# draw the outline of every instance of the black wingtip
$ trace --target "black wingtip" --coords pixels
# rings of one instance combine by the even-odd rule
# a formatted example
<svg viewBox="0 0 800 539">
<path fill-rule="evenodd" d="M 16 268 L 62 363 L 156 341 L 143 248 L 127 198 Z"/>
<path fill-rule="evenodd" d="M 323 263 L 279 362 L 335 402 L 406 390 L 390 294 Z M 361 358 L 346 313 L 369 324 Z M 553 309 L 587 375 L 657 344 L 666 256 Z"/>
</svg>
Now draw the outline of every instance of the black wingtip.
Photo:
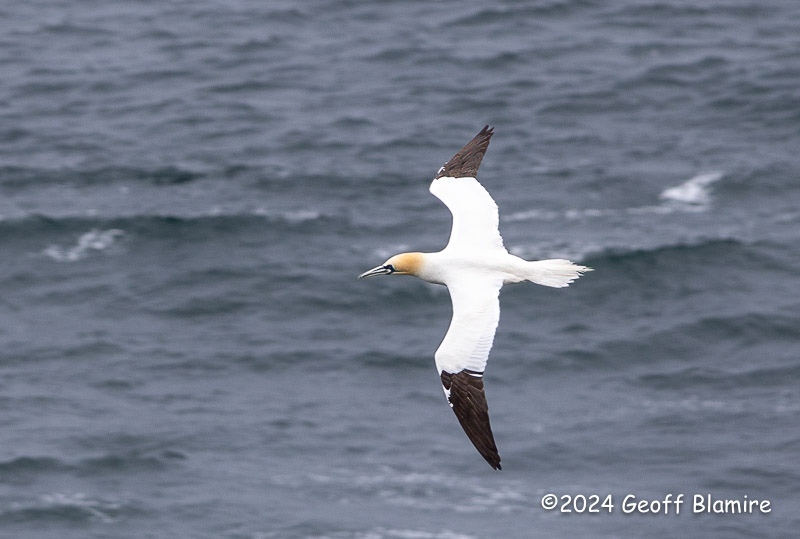
<svg viewBox="0 0 800 539">
<path fill-rule="evenodd" d="M 482 160 L 486 152 L 491 138 L 494 132 L 494 128 L 486 124 L 477 135 L 460 150 L 440 169 L 435 179 L 446 176 L 453 177 L 476 177 Z"/>
<path fill-rule="evenodd" d="M 487 462 L 494 470 L 498 471 L 502 471 L 502 467 L 500 463 L 500 458 L 496 451 L 494 456 L 481 454 Z"/>
<path fill-rule="evenodd" d="M 502 467 L 500 463 L 500 459 L 499 454 L 495 453 L 493 456 L 481 453 L 483 457 L 492 468 L 493 470 L 498 471 L 502 471 Z"/>
<path fill-rule="evenodd" d="M 440 375 L 443 386 L 450 393 L 449 401 L 458 420 L 467 436 L 481 455 L 494 470 L 502 470 L 500 457 L 495 442 L 491 428 L 483 385 L 482 373 L 475 372 L 466 369 L 454 374 L 443 371 Z"/>
</svg>

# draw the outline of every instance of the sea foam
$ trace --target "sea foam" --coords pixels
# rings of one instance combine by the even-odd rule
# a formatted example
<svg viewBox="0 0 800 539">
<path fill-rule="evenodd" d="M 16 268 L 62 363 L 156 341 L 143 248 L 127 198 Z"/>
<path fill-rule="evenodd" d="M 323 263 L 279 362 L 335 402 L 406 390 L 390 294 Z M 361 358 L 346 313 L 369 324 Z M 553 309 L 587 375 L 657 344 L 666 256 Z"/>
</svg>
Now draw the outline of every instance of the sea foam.
<svg viewBox="0 0 800 539">
<path fill-rule="evenodd" d="M 723 173 L 719 171 L 713 171 L 699 174 L 679 185 L 665 190 L 658 196 L 663 200 L 668 200 L 686 204 L 699 205 L 709 204 L 710 200 L 710 186 L 719 180 L 723 177 Z"/>
<path fill-rule="evenodd" d="M 83 259 L 92 251 L 102 251 L 107 249 L 113 245 L 117 238 L 123 236 L 124 232 L 118 229 L 112 229 L 104 230 L 92 229 L 79 237 L 76 245 L 69 247 L 54 245 L 48 247 L 41 253 L 46 256 L 60 262 L 74 262 Z"/>
</svg>

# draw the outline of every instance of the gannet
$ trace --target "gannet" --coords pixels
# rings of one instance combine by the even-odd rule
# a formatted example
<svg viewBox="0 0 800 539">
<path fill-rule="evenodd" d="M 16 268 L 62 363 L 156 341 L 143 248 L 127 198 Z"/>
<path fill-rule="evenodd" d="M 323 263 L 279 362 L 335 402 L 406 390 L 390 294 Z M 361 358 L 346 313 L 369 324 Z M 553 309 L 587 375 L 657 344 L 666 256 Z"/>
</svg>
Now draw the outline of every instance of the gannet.
<svg viewBox="0 0 800 539">
<path fill-rule="evenodd" d="M 447 286 L 451 298 L 453 313 L 449 328 L 434 356 L 445 396 L 467 436 L 478 451 L 494 470 L 501 470 L 501 462 L 490 424 L 483 380 L 484 371 L 499 320 L 499 291 L 503 285 L 525 281 L 556 288 L 565 287 L 590 269 L 563 259 L 527 261 L 507 252 L 500 235 L 498 207 L 488 192 L 475 178 L 494 131 L 487 125 L 468 143 L 440 168 L 430 186 L 430 192 L 444 203 L 452 213 L 452 228 L 448 244 L 442 251 L 431 253 L 412 252 L 395 255 L 382 264 L 361 274 L 358 279 L 382 275 L 412 275 L 428 282 Z"/>
</svg>

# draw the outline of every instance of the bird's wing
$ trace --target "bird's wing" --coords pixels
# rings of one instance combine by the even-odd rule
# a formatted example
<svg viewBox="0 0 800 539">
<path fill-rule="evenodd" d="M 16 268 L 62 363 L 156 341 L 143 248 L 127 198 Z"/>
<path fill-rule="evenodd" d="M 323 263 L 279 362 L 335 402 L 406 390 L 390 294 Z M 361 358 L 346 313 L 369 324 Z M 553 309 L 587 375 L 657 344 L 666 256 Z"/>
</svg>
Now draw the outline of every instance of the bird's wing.
<svg viewBox="0 0 800 539">
<path fill-rule="evenodd" d="M 488 146 L 493 130 L 486 127 L 442 167 L 430 187 L 431 193 L 442 201 L 450 210 L 453 217 L 452 228 L 448 247 L 454 249 L 505 250 L 499 231 L 499 218 L 497 205 L 488 192 L 476 179 L 477 171 Z"/>
<path fill-rule="evenodd" d="M 453 317 L 447 333 L 435 354 L 436 363 L 445 394 L 463 429 L 478 451 L 494 469 L 501 469 L 500 459 L 491 429 L 483 384 L 483 374 L 499 320 L 499 291 L 502 286 L 502 279 L 476 278 L 466 278 L 448 283 L 453 309 Z"/>
<path fill-rule="evenodd" d="M 478 134 L 451 158 L 445 165 L 441 167 L 436 177 L 437 179 L 441 177 L 470 177 L 475 178 L 484 155 L 487 150 L 494 129 L 486 125 Z"/>
</svg>

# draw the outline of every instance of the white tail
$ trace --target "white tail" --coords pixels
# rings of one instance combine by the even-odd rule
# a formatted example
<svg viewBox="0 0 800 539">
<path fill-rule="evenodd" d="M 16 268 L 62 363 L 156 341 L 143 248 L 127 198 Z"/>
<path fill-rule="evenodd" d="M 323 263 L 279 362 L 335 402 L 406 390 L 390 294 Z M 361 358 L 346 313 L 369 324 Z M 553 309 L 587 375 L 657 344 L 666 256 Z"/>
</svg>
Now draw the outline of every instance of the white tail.
<svg viewBox="0 0 800 539">
<path fill-rule="evenodd" d="M 566 287 L 585 272 L 592 271 L 592 268 L 575 264 L 568 260 L 562 259 L 546 259 L 548 260 L 531 261 L 527 262 L 525 268 L 525 279 L 537 284 L 557 288 Z"/>
</svg>

